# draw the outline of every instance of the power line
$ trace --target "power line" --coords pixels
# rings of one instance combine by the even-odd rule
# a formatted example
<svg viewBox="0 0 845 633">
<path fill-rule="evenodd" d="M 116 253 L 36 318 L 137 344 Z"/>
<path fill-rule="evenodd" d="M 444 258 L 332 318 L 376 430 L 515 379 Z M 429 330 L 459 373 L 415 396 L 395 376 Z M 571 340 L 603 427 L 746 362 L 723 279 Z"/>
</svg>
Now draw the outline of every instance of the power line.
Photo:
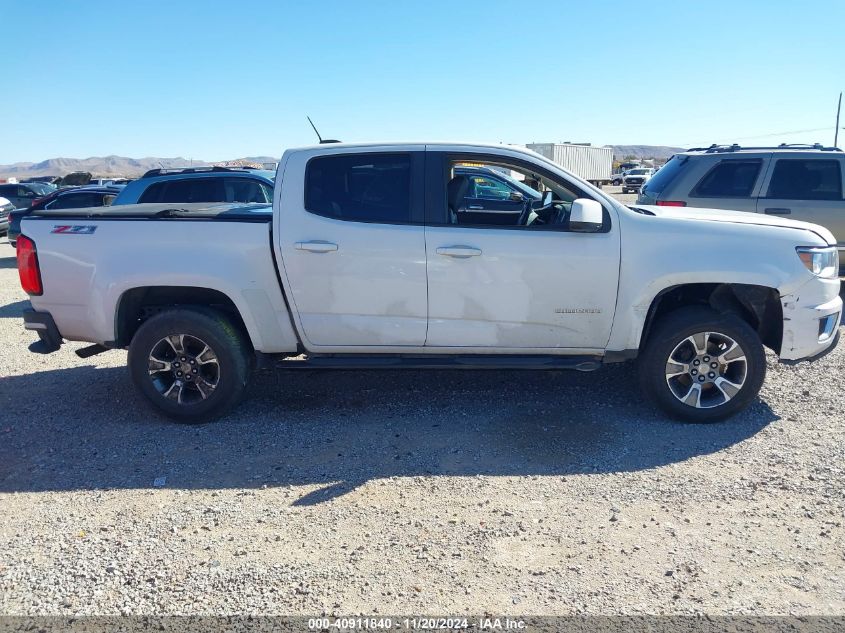
<svg viewBox="0 0 845 633">
<path fill-rule="evenodd" d="M 801 130 L 785 131 L 776 133 L 764 134 L 754 136 L 738 137 L 734 137 L 725 142 L 730 142 L 744 140 L 751 140 L 761 138 L 767 138 L 814 132 L 829 131 L 829 127 L 821 127 L 823 128 L 805 129 Z M 706 145 L 708 143 L 683 143 L 684 146 Z"/>
</svg>

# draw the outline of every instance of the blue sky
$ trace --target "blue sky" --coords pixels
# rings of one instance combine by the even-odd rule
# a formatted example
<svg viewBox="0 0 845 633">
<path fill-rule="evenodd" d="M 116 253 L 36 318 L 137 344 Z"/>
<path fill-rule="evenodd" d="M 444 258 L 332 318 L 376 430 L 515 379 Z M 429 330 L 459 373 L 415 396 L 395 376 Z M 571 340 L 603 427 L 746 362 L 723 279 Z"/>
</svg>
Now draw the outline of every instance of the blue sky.
<svg viewBox="0 0 845 633">
<path fill-rule="evenodd" d="M 836 98 L 845 85 L 845 0 L 579 1 L 329 1 L 126 1 L 0 0 L 5 85 L 0 103 L 0 163 L 115 154 L 130 156 L 183 156 L 213 161 L 249 155 L 280 155 L 284 148 L 314 142 L 305 117 L 309 113 L 325 136 L 351 141 L 422 139 L 507 142 L 586 141 L 595 143 L 691 145 L 739 140 L 747 144 L 811 141 L 832 143 Z M 823 128 L 830 129 L 786 135 L 778 133 Z"/>
</svg>

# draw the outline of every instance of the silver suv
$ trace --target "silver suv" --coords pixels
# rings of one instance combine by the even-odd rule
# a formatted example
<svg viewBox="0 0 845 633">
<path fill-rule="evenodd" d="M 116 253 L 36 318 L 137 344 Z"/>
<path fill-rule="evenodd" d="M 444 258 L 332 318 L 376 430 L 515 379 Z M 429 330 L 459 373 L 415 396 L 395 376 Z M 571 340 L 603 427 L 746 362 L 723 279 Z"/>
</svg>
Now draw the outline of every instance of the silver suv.
<svg viewBox="0 0 845 633">
<path fill-rule="evenodd" d="M 840 253 L 840 265 L 845 264 L 845 200 L 843 196 L 843 177 L 845 173 L 845 153 L 837 148 L 814 145 L 781 145 L 774 147 L 750 147 L 715 145 L 705 148 L 696 148 L 677 154 L 640 189 L 637 204 L 718 208 L 785 216 L 792 219 L 811 222 L 824 226 L 836 236 Z M 845 275 L 845 270 L 840 267 L 840 276 Z"/>
</svg>

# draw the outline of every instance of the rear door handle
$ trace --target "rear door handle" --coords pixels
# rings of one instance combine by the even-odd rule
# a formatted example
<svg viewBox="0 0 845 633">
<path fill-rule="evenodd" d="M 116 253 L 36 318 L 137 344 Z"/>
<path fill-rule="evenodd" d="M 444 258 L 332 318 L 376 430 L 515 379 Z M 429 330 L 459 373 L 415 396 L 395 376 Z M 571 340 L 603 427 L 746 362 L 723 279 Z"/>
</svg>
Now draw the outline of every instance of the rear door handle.
<svg viewBox="0 0 845 633">
<path fill-rule="evenodd" d="M 457 258 L 467 258 L 482 255 L 482 250 L 473 247 L 461 245 L 455 245 L 457 246 L 439 247 L 436 250 L 437 254 Z"/>
<path fill-rule="evenodd" d="M 338 250 L 338 245 L 330 242 L 317 240 L 301 242 L 295 242 L 295 248 L 298 250 L 302 250 L 317 253 L 324 253 Z"/>
<path fill-rule="evenodd" d="M 791 208 L 765 208 L 764 212 L 767 214 L 786 215 L 791 214 Z"/>
</svg>

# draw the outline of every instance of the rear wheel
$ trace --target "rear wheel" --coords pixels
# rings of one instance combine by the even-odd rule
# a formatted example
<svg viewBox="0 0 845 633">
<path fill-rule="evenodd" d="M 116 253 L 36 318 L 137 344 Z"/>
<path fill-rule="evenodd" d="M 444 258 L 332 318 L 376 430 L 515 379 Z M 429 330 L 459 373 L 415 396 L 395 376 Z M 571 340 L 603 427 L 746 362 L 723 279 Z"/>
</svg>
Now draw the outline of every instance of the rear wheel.
<svg viewBox="0 0 845 633">
<path fill-rule="evenodd" d="M 665 411 L 675 418 L 693 422 L 713 422 L 731 416 L 745 408 L 756 398 L 765 378 L 766 368 L 765 354 L 759 336 L 751 326 L 735 315 L 719 313 L 706 307 L 689 307 L 671 313 L 658 323 L 650 336 L 640 362 L 640 381 L 645 391 Z"/>
<path fill-rule="evenodd" d="M 249 377 L 250 367 L 249 358 L 250 346 L 244 335 L 225 314 L 214 310 L 198 309 L 176 309 L 160 313 L 147 320 L 138 330 L 130 344 L 128 362 L 131 375 L 137 390 L 156 408 L 176 421 L 189 423 L 204 422 L 221 415 L 236 403 L 242 395 Z"/>
</svg>

